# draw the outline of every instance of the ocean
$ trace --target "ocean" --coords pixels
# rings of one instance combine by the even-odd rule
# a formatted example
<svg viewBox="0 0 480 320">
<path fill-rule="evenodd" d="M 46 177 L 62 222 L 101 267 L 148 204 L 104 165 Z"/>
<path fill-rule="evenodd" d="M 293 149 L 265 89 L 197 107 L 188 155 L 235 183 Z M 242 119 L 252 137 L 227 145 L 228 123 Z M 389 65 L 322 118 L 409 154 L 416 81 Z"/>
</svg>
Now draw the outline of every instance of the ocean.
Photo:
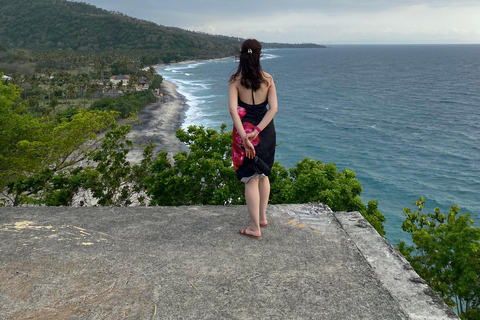
<svg viewBox="0 0 480 320">
<path fill-rule="evenodd" d="M 461 207 L 460 213 L 470 212 L 478 227 L 480 220 L 480 45 L 340 45 L 322 49 L 287 49 L 265 50 L 261 61 L 263 69 L 274 77 L 280 109 L 275 117 L 278 144 L 275 159 L 288 169 L 306 157 L 326 163 L 335 163 L 339 171 L 347 168 L 354 171 L 363 188 L 362 199 L 366 204 L 370 199 L 379 201 L 379 209 L 386 217 L 386 238 L 395 245 L 399 239 L 408 241 L 411 237 L 400 229 L 404 218 L 403 207 L 415 208 L 414 201 L 423 196 L 426 202 L 423 213 L 432 212 L 436 206 L 445 214 L 453 203 Z M 188 105 L 183 116 L 183 128 L 196 124 L 219 129 L 222 123 L 226 123 L 231 131 L 232 125 L 227 102 L 229 77 L 236 69 L 238 62 L 232 58 L 165 66 L 157 70 L 164 78 L 177 84 L 179 93 L 185 96 Z"/>
</svg>

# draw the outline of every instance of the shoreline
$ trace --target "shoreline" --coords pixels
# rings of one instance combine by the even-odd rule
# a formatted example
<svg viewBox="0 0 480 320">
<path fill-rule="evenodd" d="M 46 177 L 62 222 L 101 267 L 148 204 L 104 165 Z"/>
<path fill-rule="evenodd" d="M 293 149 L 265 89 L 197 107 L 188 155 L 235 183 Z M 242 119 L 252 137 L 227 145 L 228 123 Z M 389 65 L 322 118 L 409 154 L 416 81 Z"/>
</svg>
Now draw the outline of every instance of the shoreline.
<svg viewBox="0 0 480 320">
<path fill-rule="evenodd" d="M 183 151 L 189 151 L 187 146 L 176 138 L 175 134 L 177 129 L 182 127 L 184 120 L 184 113 L 189 104 L 187 98 L 178 91 L 178 85 L 169 80 L 163 79 L 160 91 L 163 95 L 164 102 L 158 101 L 148 105 L 144 108 L 140 110 L 137 116 L 139 123 L 133 124 L 132 129 L 127 137 L 134 142 L 135 146 L 128 154 L 127 159 L 132 162 L 139 163 L 143 158 L 143 152 L 144 146 L 148 144 L 151 139 L 155 146 L 153 154 L 156 155 L 161 151 L 167 151 L 169 159 L 173 162 L 173 155 Z M 234 59 L 235 55 L 229 57 L 200 60 L 189 60 L 166 64 L 157 64 L 145 67 L 147 70 L 151 67 L 156 69 L 172 65 L 182 65 L 196 63 Z"/>
<path fill-rule="evenodd" d="M 230 56 L 228 57 L 221 58 L 217 58 L 198 60 L 199 59 L 191 60 L 187 60 L 178 62 L 168 63 L 160 63 L 148 66 L 145 67 L 144 70 L 148 70 L 151 66 L 155 69 L 168 66 L 175 65 L 180 65 L 193 63 L 197 63 L 215 61 L 219 61 L 223 60 L 234 59 L 238 57 L 236 56 Z"/>
<path fill-rule="evenodd" d="M 150 140 L 153 140 L 155 147 L 153 155 L 157 155 L 161 151 L 167 151 L 169 159 L 173 160 L 173 155 L 186 150 L 186 146 L 175 137 L 175 131 L 182 126 L 182 114 L 187 105 L 185 97 L 180 94 L 177 90 L 177 85 L 172 82 L 167 80 L 163 80 L 160 91 L 163 95 L 164 102 L 158 101 L 148 105 L 139 112 L 137 116 L 139 123 L 132 124 L 132 129 L 127 137 L 134 142 L 135 148 L 130 151 L 127 160 L 138 163 L 142 160 L 144 146 L 148 144 Z"/>
</svg>

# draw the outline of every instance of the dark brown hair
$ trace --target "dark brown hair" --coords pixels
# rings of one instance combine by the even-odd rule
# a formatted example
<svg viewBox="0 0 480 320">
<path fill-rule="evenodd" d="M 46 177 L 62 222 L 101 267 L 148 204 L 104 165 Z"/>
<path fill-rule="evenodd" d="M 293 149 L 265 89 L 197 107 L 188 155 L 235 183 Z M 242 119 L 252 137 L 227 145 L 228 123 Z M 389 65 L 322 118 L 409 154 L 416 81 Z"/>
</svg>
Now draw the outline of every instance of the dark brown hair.
<svg viewBox="0 0 480 320">
<path fill-rule="evenodd" d="M 240 74 L 241 76 L 241 80 L 240 82 L 242 86 L 248 89 L 252 88 L 255 92 L 259 89 L 262 83 L 264 83 L 268 85 L 268 81 L 264 77 L 262 69 L 260 64 L 261 50 L 262 48 L 260 42 L 254 39 L 246 39 L 243 43 L 239 52 L 239 65 L 237 70 L 235 74 L 230 77 L 230 83 L 234 83 Z"/>
</svg>

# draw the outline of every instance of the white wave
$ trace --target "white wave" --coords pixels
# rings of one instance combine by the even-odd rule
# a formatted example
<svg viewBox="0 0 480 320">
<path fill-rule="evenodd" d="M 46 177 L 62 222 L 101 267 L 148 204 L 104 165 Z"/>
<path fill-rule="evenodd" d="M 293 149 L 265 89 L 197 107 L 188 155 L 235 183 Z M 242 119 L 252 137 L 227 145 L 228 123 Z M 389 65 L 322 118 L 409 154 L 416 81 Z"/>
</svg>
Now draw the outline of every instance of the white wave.
<svg viewBox="0 0 480 320">
<path fill-rule="evenodd" d="M 210 95 L 206 96 L 198 97 L 201 99 L 210 99 L 222 96 L 220 95 Z"/>
<path fill-rule="evenodd" d="M 171 71 L 173 72 L 181 70 L 194 69 L 199 66 L 205 64 L 205 62 L 195 62 L 197 63 L 181 64 L 177 64 L 171 65 L 164 67 L 164 70 L 167 71 Z"/>
<path fill-rule="evenodd" d="M 264 53 L 263 55 L 262 53 L 261 60 L 267 60 L 271 59 L 280 58 L 280 56 L 278 55 L 272 54 L 268 54 Z"/>
<path fill-rule="evenodd" d="M 195 62 L 197 63 L 188 64 L 187 67 L 189 69 L 195 68 L 201 65 L 203 65 L 207 62 Z"/>
<path fill-rule="evenodd" d="M 190 80 L 176 79 L 170 78 L 172 79 L 167 79 L 173 82 L 183 84 L 186 88 L 187 86 L 190 91 L 197 91 L 208 90 L 210 87 L 210 85 L 201 80 Z"/>
<path fill-rule="evenodd" d="M 182 124 L 182 128 L 187 129 L 191 125 L 196 125 L 205 122 L 201 120 L 207 116 L 201 112 L 201 106 L 204 102 L 204 97 L 197 97 L 193 94 L 201 83 L 195 83 L 196 81 L 186 81 L 178 79 L 172 78 L 166 78 L 166 80 L 170 81 L 177 86 L 177 92 L 182 95 L 186 99 L 186 103 L 187 107 L 184 115 L 184 120 Z M 197 88 L 194 87 L 197 86 Z"/>
</svg>

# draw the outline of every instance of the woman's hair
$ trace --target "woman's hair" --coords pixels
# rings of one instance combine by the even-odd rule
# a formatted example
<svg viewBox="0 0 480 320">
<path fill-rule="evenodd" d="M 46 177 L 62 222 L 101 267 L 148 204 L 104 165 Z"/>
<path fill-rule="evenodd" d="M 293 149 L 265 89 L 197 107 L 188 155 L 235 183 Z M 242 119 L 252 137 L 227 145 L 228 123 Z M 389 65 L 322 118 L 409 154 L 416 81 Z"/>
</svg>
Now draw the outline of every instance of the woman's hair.
<svg viewBox="0 0 480 320">
<path fill-rule="evenodd" d="M 240 74 L 241 76 L 241 80 L 240 82 L 242 86 L 248 89 L 252 88 L 255 92 L 259 89 L 262 83 L 268 84 L 268 82 L 265 78 L 260 64 L 261 48 L 261 43 L 254 39 L 246 39 L 243 43 L 239 52 L 239 65 L 237 70 L 235 74 L 230 77 L 230 83 L 234 83 Z"/>
</svg>

